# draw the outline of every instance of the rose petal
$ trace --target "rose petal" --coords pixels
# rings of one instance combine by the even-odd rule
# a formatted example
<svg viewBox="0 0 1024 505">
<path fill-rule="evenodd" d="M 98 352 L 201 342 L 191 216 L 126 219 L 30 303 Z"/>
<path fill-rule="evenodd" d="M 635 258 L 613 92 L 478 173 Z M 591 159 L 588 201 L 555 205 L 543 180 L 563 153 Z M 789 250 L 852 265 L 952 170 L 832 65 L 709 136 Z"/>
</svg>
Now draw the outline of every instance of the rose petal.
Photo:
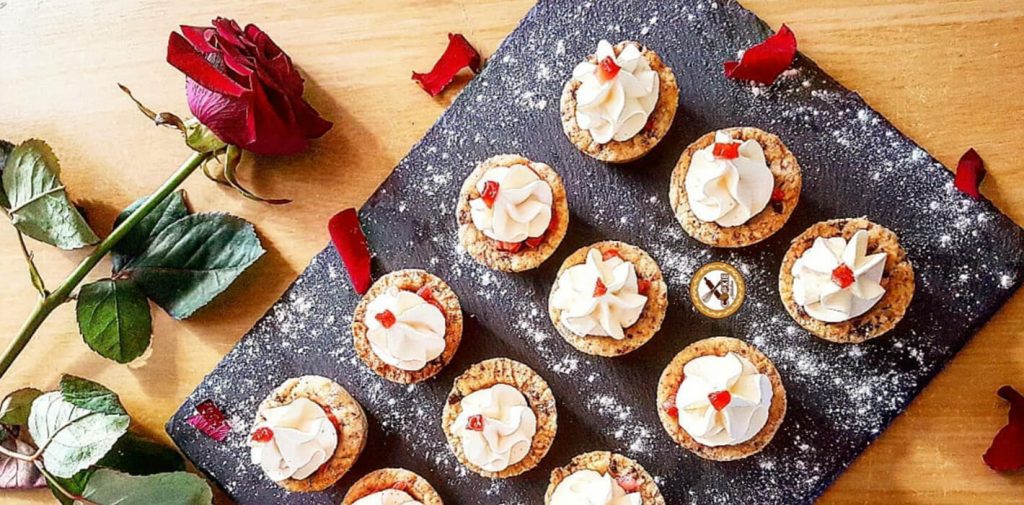
<svg viewBox="0 0 1024 505">
<path fill-rule="evenodd" d="M 240 96 L 245 90 L 242 86 L 220 71 L 192 46 L 186 38 L 176 32 L 171 32 L 168 42 L 167 62 L 180 70 L 202 86 L 210 90 L 236 97 Z"/>
<path fill-rule="evenodd" d="M 727 61 L 724 65 L 725 75 L 732 79 L 753 81 L 768 85 L 773 83 L 779 75 L 787 69 L 793 61 L 797 48 L 797 41 L 792 31 L 784 24 L 777 33 L 761 43 L 746 50 L 739 62 Z"/>
<path fill-rule="evenodd" d="M 444 53 L 434 66 L 430 72 L 425 74 L 413 72 L 412 79 L 417 81 L 423 89 L 433 96 L 437 96 L 451 83 L 457 73 L 463 68 L 468 66 L 473 72 L 479 72 L 481 59 L 479 54 L 461 34 L 449 34 L 449 43 Z"/>
<path fill-rule="evenodd" d="M 356 293 L 365 294 L 371 285 L 371 260 L 366 238 L 361 228 L 356 210 L 352 208 L 341 211 L 330 219 L 328 226 L 332 241 L 344 264 Z"/>
<path fill-rule="evenodd" d="M 196 428 L 209 437 L 219 442 L 223 441 L 231 430 L 231 426 L 227 421 L 223 413 L 212 400 L 205 400 L 196 406 L 197 413 L 186 420 L 186 422 Z"/>
<path fill-rule="evenodd" d="M 1011 386 L 1004 386 L 998 390 L 998 395 L 1010 403 L 1009 419 L 1008 424 L 1001 429 L 994 438 L 992 444 L 982 457 L 985 463 L 994 470 L 1004 472 L 1016 471 L 1024 468 L 1024 397 Z"/>
<path fill-rule="evenodd" d="M 954 182 L 956 187 L 962 192 L 974 198 L 981 198 L 979 187 L 986 174 L 983 161 L 974 149 L 971 148 L 963 154 L 958 163 Z"/>
</svg>

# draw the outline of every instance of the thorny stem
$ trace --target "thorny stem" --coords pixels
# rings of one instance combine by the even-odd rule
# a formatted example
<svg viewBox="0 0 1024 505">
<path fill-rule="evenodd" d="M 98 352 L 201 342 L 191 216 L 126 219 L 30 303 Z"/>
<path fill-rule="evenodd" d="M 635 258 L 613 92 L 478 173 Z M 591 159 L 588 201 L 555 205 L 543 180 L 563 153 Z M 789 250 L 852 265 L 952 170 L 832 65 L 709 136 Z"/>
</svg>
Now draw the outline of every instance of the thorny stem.
<svg viewBox="0 0 1024 505">
<path fill-rule="evenodd" d="M 41 297 L 46 297 L 48 294 L 41 276 L 34 262 L 33 254 L 28 249 L 21 231 L 16 229 L 18 239 L 21 250 L 28 266 L 30 277 L 33 285 L 39 293 Z"/>
</svg>

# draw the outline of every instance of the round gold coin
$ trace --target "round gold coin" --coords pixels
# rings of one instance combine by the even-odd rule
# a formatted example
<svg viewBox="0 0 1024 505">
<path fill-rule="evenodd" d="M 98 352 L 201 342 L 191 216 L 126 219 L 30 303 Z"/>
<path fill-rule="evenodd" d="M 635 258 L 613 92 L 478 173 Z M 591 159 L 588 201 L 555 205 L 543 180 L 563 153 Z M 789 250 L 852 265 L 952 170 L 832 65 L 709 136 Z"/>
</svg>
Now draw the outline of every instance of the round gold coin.
<svg viewBox="0 0 1024 505">
<path fill-rule="evenodd" d="M 698 269 L 691 280 L 690 291 L 691 300 L 695 308 L 703 315 L 713 318 L 724 318 L 732 315 L 738 311 L 744 301 L 746 288 L 743 276 L 736 268 L 729 264 L 722 262 L 714 262 L 705 265 Z"/>
</svg>

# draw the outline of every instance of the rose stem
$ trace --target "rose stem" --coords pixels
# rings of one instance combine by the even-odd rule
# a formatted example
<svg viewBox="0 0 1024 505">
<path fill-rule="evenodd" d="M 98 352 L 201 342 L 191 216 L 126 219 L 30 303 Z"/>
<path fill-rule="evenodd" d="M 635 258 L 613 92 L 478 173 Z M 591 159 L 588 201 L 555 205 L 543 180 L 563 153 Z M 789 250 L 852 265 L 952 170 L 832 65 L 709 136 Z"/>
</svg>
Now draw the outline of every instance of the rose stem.
<svg viewBox="0 0 1024 505">
<path fill-rule="evenodd" d="M 0 378 L 2 378 L 43 322 L 54 309 L 68 301 L 72 292 L 105 255 L 135 226 L 172 192 L 207 159 L 208 154 L 193 153 L 149 198 L 146 202 L 133 212 L 104 239 L 96 247 L 62 283 L 52 292 L 41 298 L 24 324 L 0 358 Z"/>
</svg>

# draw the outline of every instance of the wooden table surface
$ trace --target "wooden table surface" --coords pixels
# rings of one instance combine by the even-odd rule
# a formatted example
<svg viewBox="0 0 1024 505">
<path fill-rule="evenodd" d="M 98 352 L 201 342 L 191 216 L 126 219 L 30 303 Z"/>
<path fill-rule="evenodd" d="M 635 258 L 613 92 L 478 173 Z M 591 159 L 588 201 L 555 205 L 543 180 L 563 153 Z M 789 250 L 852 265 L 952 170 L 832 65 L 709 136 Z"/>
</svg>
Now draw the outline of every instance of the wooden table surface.
<svg viewBox="0 0 1024 505">
<path fill-rule="evenodd" d="M 269 253 L 213 304 L 188 322 L 175 322 L 155 309 L 152 355 L 143 366 L 118 366 L 91 353 L 78 335 L 71 304 L 61 308 L 47 321 L 0 386 L 0 393 L 30 385 L 51 389 L 62 372 L 82 375 L 116 389 L 138 425 L 164 441 L 163 425 L 181 401 L 278 297 L 327 241 L 325 222 L 338 209 L 361 204 L 453 99 L 453 91 L 434 101 L 409 80 L 410 70 L 427 70 L 444 48 L 448 31 L 462 32 L 484 55 L 490 54 L 530 8 L 531 0 L 255 1 L 251 0 L 101 1 L 5 0 L 0 5 L 0 136 L 15 142 L 35 136 L 49 141 L 62 161 L 63 179 L 95 228 L 106 234 L 119 209 L 155 188 L 188 154 L 174 132 L 150 126 L 115 86 L 121 81 L 154 109 L 187 113 L 181 75 L 164 62 L 167 34 L 179 24 L 205 24 L 218 14 L 258 24 L 289 52 L 308 79 L 307 98 L 336 125 L 309 153 L 290 159 L 260 159 L 245 176 L 259 193 L 294 198 L 293 205 L 274 207 L 248 201 L 195 175 L 184 185 L 195 210 L 225 210 L 255 222 Z M 1024 102 L 1024 2 L 1000 0 L 748 0 L 743 3 L 776 27 L 785 21 L 798 35 L 801 50 L 866 100 L 950 168 L 967 147 L 976 146 L 990 170 L 983 192 L 1018 223 L 1024 223 L 1024 172 L 1021 166 Z M 1024 387 L 1024 343 L 1019 336 L 1024 323 L 1024 297 L 1017 295 L 824 496 L 824 503 L 1020 503 L 1024 478 L 998 475 L 982 464 L 981 455 L 1006 419 L 1006 406 L 994 394 L 1005 382 Z M 0 345 L 5 346 L 29 312 L 35 298 L 9 223 L 0 224 L 0 328 Z M 53 286 L 66 276 L 83 255 L 32 243 L 46 280 Z M 50 503 L 47 491 L 4 493 L 3 503 Z"/>
</svg>

